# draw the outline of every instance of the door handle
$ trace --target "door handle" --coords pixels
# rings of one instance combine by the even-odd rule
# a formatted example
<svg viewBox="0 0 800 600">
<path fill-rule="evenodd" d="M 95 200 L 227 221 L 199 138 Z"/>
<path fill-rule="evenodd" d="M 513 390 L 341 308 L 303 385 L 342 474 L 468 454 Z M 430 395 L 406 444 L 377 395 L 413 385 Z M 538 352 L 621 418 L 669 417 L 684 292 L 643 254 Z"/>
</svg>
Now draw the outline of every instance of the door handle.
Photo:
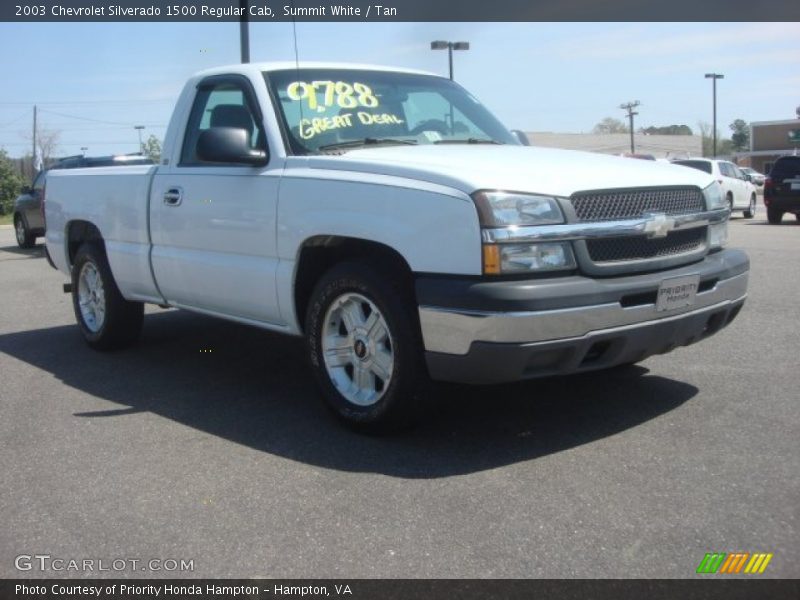
<svg viewBox="0 0 800 600">
<path fill-rule="evenodd" d="M 183 195 L 183 190 L 179 187 L 172 187 L 174 188 L 169 188 L 163 197 L 163 201 L 165 205 L 170 206 L 177 206 L 181 204 Z"/>
</svg>

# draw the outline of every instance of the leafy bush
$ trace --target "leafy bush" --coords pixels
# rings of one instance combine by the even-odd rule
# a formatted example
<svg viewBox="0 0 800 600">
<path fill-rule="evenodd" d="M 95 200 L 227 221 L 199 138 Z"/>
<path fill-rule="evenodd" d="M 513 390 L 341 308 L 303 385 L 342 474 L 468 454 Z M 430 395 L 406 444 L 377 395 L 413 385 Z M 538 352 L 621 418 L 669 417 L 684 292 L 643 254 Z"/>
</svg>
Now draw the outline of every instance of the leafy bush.
<svg viewBox="0 0 800 600">
<path fill-rule="evenodd" d="M 15 198 L 18 196 L 23 185 L 23 180 L 17 173 L 12 162 L 9 159 L 5 150 L 0 149 L 0 214 L 8 214 L 12 212 Z"/>
</svg>

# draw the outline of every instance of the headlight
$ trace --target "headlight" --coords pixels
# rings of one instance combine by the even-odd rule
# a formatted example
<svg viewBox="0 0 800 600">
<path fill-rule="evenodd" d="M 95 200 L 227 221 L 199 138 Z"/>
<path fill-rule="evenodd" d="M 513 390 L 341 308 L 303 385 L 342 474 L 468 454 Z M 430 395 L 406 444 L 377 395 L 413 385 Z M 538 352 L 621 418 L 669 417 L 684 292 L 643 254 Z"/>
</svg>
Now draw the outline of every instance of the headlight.
<svg viewBox="0 0 800 600">
<path fill-rule="evenodd" d="M 716 181 L 703 190 L 703 193 L 706 203 L 707 210 L 712 210 L 728 208 L 728 204 L 723 195 L 721 187 Z"/>
<path fill-rule="evenodd" d="M 553 197 L 493 191 L 482 191 L 474 194 L 473 198 L 476 204 L 482 227 L 529 226 L 557 224 L 565 223 L 565 219 L 557 200 Z"/>
<path fill-rule="evenodd" d="M 505 244 L 499 245 L 489 244 L 483 245 L 484 274 L 517 274 L 529 272 L 544 272 L 575 269 L 576 265 L 570 242 L 553 242 L 555 243 L 517 244 Z"/>
</svg>

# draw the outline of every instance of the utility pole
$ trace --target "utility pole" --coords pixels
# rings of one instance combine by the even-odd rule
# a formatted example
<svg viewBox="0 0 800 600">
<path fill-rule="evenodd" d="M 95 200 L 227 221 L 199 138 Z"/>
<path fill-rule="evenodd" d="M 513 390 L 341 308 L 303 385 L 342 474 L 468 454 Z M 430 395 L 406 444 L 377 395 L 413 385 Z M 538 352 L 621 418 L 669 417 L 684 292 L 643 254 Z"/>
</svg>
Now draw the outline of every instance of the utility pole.
<svg viewBox="0 0 800 600">
<path fill-rule="evenodd" d="M 37 169 L 36 166 L 37 160 L 36 162 L 37 130 L 37 107 L 35 104 L 33 107 L 33 120 L 32 143 L 33 144 L 32 151 L 32 157 L 31 161 L 32 171 L 32 180 L 35 179 Z"/>
<path fill-rule="evenodd" d="M 141 125 L 135 125 L 134 128 L 138 132 L 139 148 L 139 152 L 143 152 L 142 133 L 143 129 L 144 131 L 145 126 Z"/>
<path fill-rule="evenodd" d="M 635 153 L 634 142 L 634 132 L 633 117 L 639 114 L 638 112 L 634 112 L 633 109 L 639 106 L 641 102 L 637 101 L 630 102 L 622 104 L 618 107 L 627 111 L 627 116 L 629 120 L 630 142 L 631 154 Z"/>
<path fill-rule="evenodd" d="M 248 0 L 240 0 L 239 3 L 241 9 L 240 28 L 241 63 L 250 63 L 249 32 L 249 13 Z"/>
</svg>

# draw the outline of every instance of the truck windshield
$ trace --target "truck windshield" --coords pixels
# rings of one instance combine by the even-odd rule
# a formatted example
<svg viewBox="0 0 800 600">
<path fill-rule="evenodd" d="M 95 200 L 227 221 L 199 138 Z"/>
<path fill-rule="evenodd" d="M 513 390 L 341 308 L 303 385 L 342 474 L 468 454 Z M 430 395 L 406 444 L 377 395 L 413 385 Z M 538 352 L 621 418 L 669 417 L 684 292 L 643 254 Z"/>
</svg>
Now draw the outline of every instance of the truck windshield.
<svg viewBox="0 0 800 600">
<path fill-rule="evenodd" d="M 279 116 L 284 122 L 292 151 L 297 154 L 340 152 L 366 145 L 465 143 L 469 144 L 520 144 L 505 127 L 468 92 L 450 80 L 432 76 L 401 72 L 340 69 L 301 69 L 264 72 L 267 84 L 279 106 Z"/>
</svg>

